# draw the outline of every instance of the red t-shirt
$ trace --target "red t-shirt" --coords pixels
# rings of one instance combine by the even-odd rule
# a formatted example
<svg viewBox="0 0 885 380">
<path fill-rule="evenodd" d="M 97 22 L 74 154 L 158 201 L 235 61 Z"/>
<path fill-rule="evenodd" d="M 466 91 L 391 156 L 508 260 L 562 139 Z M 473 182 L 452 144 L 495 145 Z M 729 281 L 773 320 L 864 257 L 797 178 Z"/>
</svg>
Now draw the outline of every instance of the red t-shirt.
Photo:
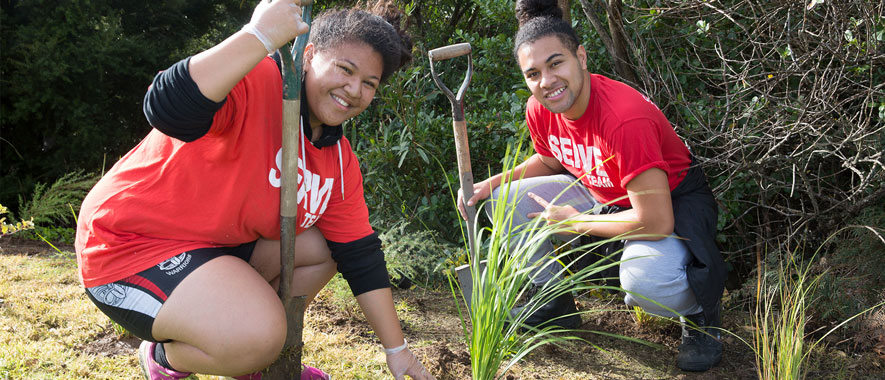
<svg viewBox="0 0 885 380">
<path fill-rule="evenodd" d="M 580 179 L 597 201 L 631 208 L 625 187 L 628 182 L 647 169 L 659 168 L 667 172 L 671 192 L 682 181 L 690 164 L 690 153 L 661 111 L 646 97 L 626 84 L 595 74 L 591 74 L 590 98 L 587 109 L 578 120 L 569 120 L 564 115 L 551 113 L 532 96 L 527 103 L 527 121 L 536 153 L 556 158 L 569 172 Z"/>
<path fill-rule="evenodd" d="M 82 204 L 75 246 L 83 285 L 91 287 L 116 281 L 144 270 L 182 252 L 198 248 L 239 245 L 262 238 L 279 240 L 280 236 L 279 220 L 282 106 L 282 82 L 278 68 L 270 57 L 260 63 L 233 88 L 224 105 L 215 115 L 211 128 L 205 136 L 188 143 L 167 136 L 154 128 L 140 144 L 122 158 L 92 189 Z M 298 233 L 315 224 L 327 240 L 345 243 L 370 235 L 373 231 L 369 223 L 359 164 L 348 141 L 342 137 L 338 144 L 319 149 L 302 138 L 303 154 L 299 153 Z"/>
</svg>

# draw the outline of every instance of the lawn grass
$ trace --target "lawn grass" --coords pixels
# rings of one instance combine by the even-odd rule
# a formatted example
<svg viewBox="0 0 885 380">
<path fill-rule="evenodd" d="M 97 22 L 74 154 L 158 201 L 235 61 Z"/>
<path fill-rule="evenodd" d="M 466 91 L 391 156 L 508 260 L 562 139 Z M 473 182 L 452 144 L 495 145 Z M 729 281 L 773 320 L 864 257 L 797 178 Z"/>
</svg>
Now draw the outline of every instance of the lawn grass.
<svg viewBox="0 0 885 380">
<path fill-rule="evenodd" d="M 0 337 L 0 379 L 138 379 L 137 364 L 134 355 L 118 356 L 100 354 L 88 349 L 99 336 L 105 335 L 112 330 L 109 319 L 88 301 L 78 281 L 76 269 L 76 260 L 70 255 L 46 256 L 8 255 L 0 255 Z"/>
</svg>

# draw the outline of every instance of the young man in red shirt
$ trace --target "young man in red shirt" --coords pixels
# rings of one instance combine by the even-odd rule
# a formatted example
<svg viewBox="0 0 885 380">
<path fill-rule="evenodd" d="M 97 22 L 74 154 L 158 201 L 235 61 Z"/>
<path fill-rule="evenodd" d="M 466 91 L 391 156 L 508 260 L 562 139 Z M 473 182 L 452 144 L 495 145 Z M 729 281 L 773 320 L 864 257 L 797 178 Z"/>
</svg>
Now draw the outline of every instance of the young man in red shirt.
<svg viewBox="0 0 885 380">
<path fill-rule="evenodd" d="M 704 329 L 683 328 L 683 341 L 679 348 L 676 364 L 685 371 L 705 371 L 720 362 L 723 345 L 719 341 L 720 309 L 719 300 L 724 290 L 725 266 L 714 241 L 717 216 L 716 204 L 702 171 L 661 111 L 646 97 L 627 85 L 586 71 L 587 54 L 570 25 L 564 22 L 555 0 L 523 0 L 516 5 L 520 28 L 516 35 L 514 52 L 532 97 L 528 100 L 526 118 L 536 153 L 514 169 L 477 183 L 468 206 L 488 197 L 497 198 L 502 190 L 511 192 L 508 199 L 517 199 L 514 225 L 523 224 L 538 216 L 552 223 L 568 219 L 573 232 L 596 238 L 624 237 L 619 279 L 626 292 L 625 302 L 656 315 L 683 318 Z M 525 322 L 531 325 L 552 324 L 576 329 L 581 323 L 570 292 L 546 304 Z M 533 261 L 547 263 L 533 274 L 533 286 L 541 286 L 550 281 L 558 281 L 562 267 L 548 259 L 553 246 L 549 243 L 534 254 Z M 501 184 L 512 180 L 515 184 L 501 188 Z M 584 186 L 571 186 L 577 180 Z"/>
</svg>

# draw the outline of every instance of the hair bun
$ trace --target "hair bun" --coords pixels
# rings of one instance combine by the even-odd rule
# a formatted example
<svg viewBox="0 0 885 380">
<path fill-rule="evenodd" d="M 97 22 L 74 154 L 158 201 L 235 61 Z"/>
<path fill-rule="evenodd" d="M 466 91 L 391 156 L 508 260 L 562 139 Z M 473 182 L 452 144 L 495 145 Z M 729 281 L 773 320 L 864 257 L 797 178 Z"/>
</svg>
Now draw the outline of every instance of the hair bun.
<svg viewBox="0 0 885 380">
<path fill-rule="evenodd" d="M 534 18 L 547 16 L 551 17 L 562 18 L 563 14 L 556 0 L 518 0 L 516 6 L 515 13 L 519 23 L 521 25 Z"/>
<path fill-rule="evenodd" d="M 412 59 L 411 50 L 413 45 L 411 37 L 406 31 L 407 26 L 403 25 L 404 15 L 393 0 L 377 0 L 375 3 L 368 6 L 368 12 L 382 18 L 393 27 L 400 39 L 400 57 L 399 68 L 409 63 Z M 409 20 L 405 18 L 406 23 Z"/>
</svg>

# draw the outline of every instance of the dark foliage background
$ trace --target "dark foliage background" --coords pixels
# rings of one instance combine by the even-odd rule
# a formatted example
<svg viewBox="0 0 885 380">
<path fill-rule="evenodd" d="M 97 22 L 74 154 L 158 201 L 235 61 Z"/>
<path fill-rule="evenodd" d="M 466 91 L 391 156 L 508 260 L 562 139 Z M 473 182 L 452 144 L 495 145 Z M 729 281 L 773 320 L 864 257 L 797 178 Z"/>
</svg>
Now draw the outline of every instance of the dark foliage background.
<svg viewBox="0 0 885 380">
<path fill-rule="evenodd" d="M 111 165 L 123 154 L 134 146 L 150 129 L 140 111 L 143 94 L 155 73 L 188 54 L 209 46 L 250 16 L 252 7 L 240 7 L 240 1 L 157 1 L 81 0 L 50 1 L 38 0 L 5 0 L 0 3 L 0 31 L 2 35 L 0 72 L 2 128 L 0 144 L 0 183 L 0 203 L 16 208 L 16 195 L 30 193 L 37 183 L 51 183 L 67 173 L 81 169 L 97 172 Z"/>
</svg>

